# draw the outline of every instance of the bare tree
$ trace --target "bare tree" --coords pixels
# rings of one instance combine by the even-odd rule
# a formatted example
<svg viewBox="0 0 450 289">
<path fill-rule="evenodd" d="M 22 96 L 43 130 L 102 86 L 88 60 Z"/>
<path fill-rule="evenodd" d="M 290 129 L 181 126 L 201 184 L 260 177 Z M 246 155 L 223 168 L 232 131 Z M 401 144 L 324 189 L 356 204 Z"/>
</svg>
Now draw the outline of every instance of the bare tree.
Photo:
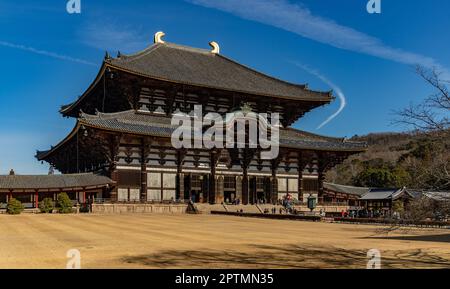
<svg viewBox="0 0 450 289">
<path fill-rule="evenodd" d="M 433 87 L 436 92 L 429 96 L 420 104 L 410 104 L 406 109 L 394 112 L 397 116 L 394 122 L 396 123 L 403 124 L 423 132 L 430 132 L 448 134 L 448 130 L 450 127 L 450 95 L 447 87 L 450 83 L 450 81 L 442 78 L 442 74 L 435 69 L 428 69 L 421 66 L 417 66 L 416 69 L 417 74 Z"/>
<path fill-rule="evenodd" d="M 450 194 L 442 192 L 440 193 L 425 193 L 422 197 L 414 199 L 409 205 L 405 215 L 405 219 L 413 223 L 421 222 L 425 220 L 440 221 L 447 221 L 450 214 Z"/>
<path fill-rule="evenodd" d="M 450 80 L 442 78 L 442 74 L 435 69 L 428 69 L 421 66 L 417 66 L 416 71 L 419 76 L 432 86 L 435 92 L 426 98 L 419 104 L 410 104 L 407 108 L 395 112 L 396 116 L 395 123 L 402 124 L 428 135 L 430 140 L 437 141 L 443 141 L 445 144 L 450 131 L 450 94 L 448 88 Z M 447 189 L 450 185 L 450 155 L 445 145 L 442 150 L 432 151 L 429 157 L 422 159 L 418 159 L 414 157 L 409 157 L 404 160 L 403 164 L 409 171 L 416 186 L 428 190 L 438 190 Z M 441 192 L 438 198 L 434 198 L 430 193 L 425 193 L 422 197 L 414 199 L 409 205 L 404 214 L 403 219 L 413 223 L 417 223 L 426 220 L 447 220 L 450 213 L 450 192 Z M 395 224 L 389 229 L 392 230 L 398 228 Z"/>
</svg>

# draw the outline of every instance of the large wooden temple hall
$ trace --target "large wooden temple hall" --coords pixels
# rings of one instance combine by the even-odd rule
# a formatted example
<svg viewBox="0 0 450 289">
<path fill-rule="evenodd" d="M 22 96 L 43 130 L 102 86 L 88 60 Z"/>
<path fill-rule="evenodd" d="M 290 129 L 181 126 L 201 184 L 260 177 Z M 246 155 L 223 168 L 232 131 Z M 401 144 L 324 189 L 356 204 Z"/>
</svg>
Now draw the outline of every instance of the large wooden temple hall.
<svg viewBox="0 0 450 289">
<path fill-rule="evenodd" d="M 47 151 L 38 151 L 36 159 L 45 161 L 64 174 L 94 173 L 111 178 L 115 184 L 108 192 L 103 191 L 102 197 L 121 202 L 174 201 L 190 200 L 207 203 L 233 202 L 237 200 L 244 204 L 253 204 L 257 202 L 273 203 L 289 194 L 302 202 L 309 196 L 315 196 L 319 203 L 323 201 L 325 172 L 351 155 L 366 150 L 366 144 L 353 142 L 340 138 L 322 136 L 294 129 L 290 126 L 310 110 L 330 103 L 334 98 L 331 92 L 312 91 L 305 85 L 298 85 L 274 78 L 249 68 L 222 55 L 218 43 L 210 42 L 212 49 L 200 49 L 164 42 L 162 32 L 157 32 L 153 45 L 133 55 L 125 55 L 120 53 L 114 58 L 106 54 L 98 75 L 84 93 L 73 103 L 63 106 L 60 111 L 63 116 L 76 118 L 76 125 L 67 137 Z M 190 113 L 195 105 L 202 105 L 203 113 L 215 112 L 224 115 L 229 112 L 241 109 L 244 105 L 256 113 L 280 113 L 279 156 L 271 160 L 261 160 L 259 148 L 191 149 L 174 149 L 171 143 L 171 135 L 175 128 L 171 124 L 171 116 L 176 112 Z"/>
</svg>

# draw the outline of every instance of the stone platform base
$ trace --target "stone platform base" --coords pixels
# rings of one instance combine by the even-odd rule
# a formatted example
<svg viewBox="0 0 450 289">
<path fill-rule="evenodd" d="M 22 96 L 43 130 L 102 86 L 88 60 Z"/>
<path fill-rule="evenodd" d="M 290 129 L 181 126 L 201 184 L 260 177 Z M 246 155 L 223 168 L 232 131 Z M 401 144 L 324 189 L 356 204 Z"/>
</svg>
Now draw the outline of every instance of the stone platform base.
<svg viewBox="0 0 450 289">
<path fill-rule="evenodd" d="M 143 213 L 166 214 L 185 214 L 187 210 L 187 205 L 183 204 L 92 204 L 92 213 L 97 214 L 109 214 L 132 213 Z"/>
</svg>

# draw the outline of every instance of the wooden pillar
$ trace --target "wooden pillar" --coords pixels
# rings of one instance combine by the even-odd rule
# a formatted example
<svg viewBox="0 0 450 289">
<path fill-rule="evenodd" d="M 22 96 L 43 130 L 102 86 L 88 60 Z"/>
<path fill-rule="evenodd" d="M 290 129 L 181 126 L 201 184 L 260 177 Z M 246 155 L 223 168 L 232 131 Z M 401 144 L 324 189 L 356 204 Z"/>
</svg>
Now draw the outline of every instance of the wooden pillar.
<svg viewBox="0 0 450 289">
<path fill-rule="evenodd" d="M 242 188 L 242 203 L 245 205 L 249 204 L 249 189 L 248 172 L 248 168 L 246 167 L 243 168 Z"/>
<path fill-rule="evenodd" d="M 252 204 L 256 204 L 257 202 L 257 177 L 255 176 L 253 176 L 250 181 L 250 201 L 248 201 Z"/>
<path fill-rule="evenodd" d="M 147 199 L 147 168 L 146 164 L 142 164 L 144 165 L 141 165 L 141 180 L 140 197 L 140 201 L 146 201 Z"/>
<path fill-rule="evenodd" d="M 325 173 L 329 167 L 333 164 L 334 156 L 327 153 L 322 152 L 318 152 L 320 153 L 317 153 L 318 161 L 318 203 L 323 203 L 324 193 L 324 185 L 323 185 L 325 178 Z"/>
<path fill-rule="evenodd" d="M 318 175 L 318 203 L 321 204 L 323 203 L 324 199 L 324 187 L 323 183 L 325 178 L 325 175 L 323 171 L 321 170 L 319 170 Z"/>
<path fill-rule="evenodd" d="M 34 198 L 35 204 L 35 208 L 38 208 L 39 206 L 38 192 L 36 189 L 35 194 L 35 200 Z"/>
<path fill-rule="evenodd" d="M 248 203 L 250 204 L 254 204 L 254 189 L 255 177 L 253 176 L 249 176 L 251 177 L 248 177 L 249 190 L 248 195 Z"/>
<path fill-rule="evenodd" d="M 267 203 L 271 203 L 272 195 L 272 181 L 271 177 L 265 177 L 264 180 L 264 184 L 265 196 L 264 194 L 265 202 Z"/>
<path fill-rule="evenodd" d="M 274 179 L 272 175 L 271 177 L 268 178 L 268 186 L 267 190 L 268 190 L 267 198 L 267 202 L 270 203 L 274 203 L 273 196 L 273 183 Z"/>
<path fill-rule="evenodd" d="M 181 188 L 180 184 L 181 180 L 181 174 L 177 169 L 177 173 L 175 179 L 175 200 L 179 200 L 181 195 Z"/>
<path fill-rule="evenodd" d="M 298 155 L 298 183 L 299 199 L 302 203 L 304 200 L 304 196 L 303 177 L 303 173 L 305 169 L 308 165 L 311 160 L 311 155 L 306 152 L 299 152 Z"/>
<path fill-rule="evenodd" d="M 189 200 L 192 200 L 192 174 L 190 173 L 188 177 L 189 178 L 189 182 L 188 195 Z M 199 202 L 199 200 L 196 200 L 196 202 Z"/>
<path fill-rule="evenodd" d="M 116 167 L 116 160 L 118 153 L 120 145 L 120 141 L 121 137 L 120 135 L 111 135 L 107 138 L 109 154 L 108 155 L 109 167 L 109 171 L 108 169 L 109 176 L 117 185 L 113 187 L 113 188 L 110 193 L 111 200 L 113 201 L 117 201 L 118 199 L 118 188 L 119 182 L 118 184 L 119 178 L 118 173 Z"/>
<path fill-rule="evenodd" d="M 241 166 L 243 171 L 242 186 L 242 203 L 245 205 L 249 204 L 251 200 L 249 194 L 249 186 L 248 169 L 253 158 L 255 151 L 256 150 L 247 149 L 243 149 L 241 152 L 242 159 L 240 160 L 241 162 Z"/>
<path fill-rule="evenodd" d="M 177 169 L 177 172 L 175 180 L 175 188 L 176 186 L 175 195 L 175 200 L 179 200 L 181 195 L 181 185 L 180 187 L 181 179 L 181 174 Z"/>
<path fill-rule="evenodd" d="M 117 201 L 118 199 L 118 187 L 119 179 L 118 172 L 119 171 L 115 170 L 111 172 L 111 177 L 112 181 L 114 181 L 117 185 L 113 187 L 112 191 L 111 189 L 110 196 L 112 201 Z"/>
<path fill-rule="evenodd" d="M 211 172 L 209 180 L 209 184 L 208 201 L 210 204 L 214 204 L 216 200 L 216 165 L 218 154 L 215 152 L 211 152 L 210 159 L 210 166 Z"/>
<path fill-rule="evenodd" d="M 148 183 L 147 176 L 147 157 L 149 153 L 149 145 L 144 137 L 141 140 L 141 150 L 140 154 L 141 160 L 140 158 L 141 168 L 141 180 L 140 197 L 140 201 L 146 201 L 147 199 L 147 187 L 148 189 L 147 181 Z"/>
<path fill-rule="evenodd" d="M 164 186 L 163 188 L 164 182 L 164 173 L 161 173 L 161 178 L 160 189 L 159 187 L 160 191 L 160 202 L 163 202 L 164 198 Z M 128 188 L 128 196 L 130 196 L 130 188 Z"/>
<path fill-rule="evenodd" d="M 279 160 L 275 159 L 276 160 L 272 160 L 271 169 L 272 176 L 271 177 L 271 183 L 272 187 L 271 192 L 271 202 L 272 204 L 276 204 L 278 200 L 278 182 L 277 177 L 276 175 L 279 162 Z"/>
<path fill-rule="evenodd" d="M 202 190 L 202 198 L 201 202 L 204 203 L 209 203 L 210 185 L 210 174 L 205 174 L 207 175 L 203 175 Z"/>
<path fill-rule="evenodd" d="M 239 199 L 240 202 L 242 202 L 242 177 L 240 176 L 236 176 L 235 181 L 236 179 L 236 187 L 235 185 L 236 193 L 236 199 Z"/>
<path fill-rule="evenodd" d="M 177 167 L 176 184 L 176 200 L 180 200 L 185 198 L 184 193 L 184 176 L 182 173 L 182 166 L 185 155 L 185 151 L 178 150 L 176 158 L 177 158 L 176 163 Z"/>
<path fill-rule="evenodd" d="M 303 171 L 303 167 L 300 167 L 299 165 L 298 174 L 298 197 L 299 201 L 303 203 Z"/>
<path fill-rule="evenodd" d="M 224 176 L 217 176 L 216 191 L 216 203 L 226 202 L 224 191 Z"/>
</svg>

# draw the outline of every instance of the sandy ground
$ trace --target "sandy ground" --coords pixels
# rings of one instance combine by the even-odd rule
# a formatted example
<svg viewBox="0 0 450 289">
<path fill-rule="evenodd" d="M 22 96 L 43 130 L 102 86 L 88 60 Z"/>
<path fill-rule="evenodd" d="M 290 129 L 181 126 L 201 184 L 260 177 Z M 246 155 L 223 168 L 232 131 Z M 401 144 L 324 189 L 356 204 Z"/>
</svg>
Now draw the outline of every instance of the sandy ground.
<svg viewBox="0 0 450 289">
<path fill-rule="evenodd" d="M 412 229 L 387 234 L 378 226 L 320 223 L 294 221 L 261 219 L 206 215 L 26 215 L 14 216 L 0 215 L 0 268 L 66 268 L 66 252 L 70 249 L 78 249 L 81 253 L 81 268 L 366 268 L 367 259 L 367 251 L 374 248 L 380 250 L 382 268 L 450 268 L 450 231 L 433 229 Z"/>
</svg>

